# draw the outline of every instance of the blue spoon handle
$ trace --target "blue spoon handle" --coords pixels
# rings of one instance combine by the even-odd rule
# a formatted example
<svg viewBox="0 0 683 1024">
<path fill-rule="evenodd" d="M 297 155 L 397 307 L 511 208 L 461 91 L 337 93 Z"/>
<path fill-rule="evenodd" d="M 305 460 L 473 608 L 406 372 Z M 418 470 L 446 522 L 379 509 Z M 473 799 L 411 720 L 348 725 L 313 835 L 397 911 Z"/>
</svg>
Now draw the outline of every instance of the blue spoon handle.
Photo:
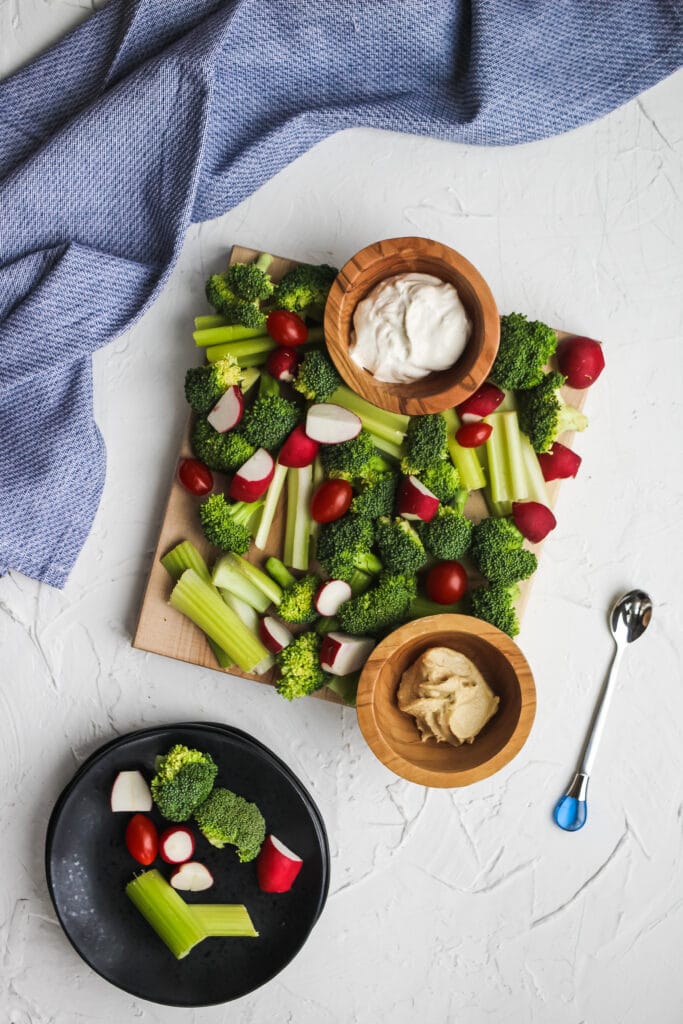
<svg viewBox="0 0 683 1024">
<path fill-rule="evenodd" d="M 589 778 L 587 774 L 580 772 L 575 774 L 564 796 L 562 796 L 556 805 L 553 814 L 554 821 L 560 828 L 566 831 L 576 831 L 582 828 L 587 819 L 587 793 Z"/>
</svg>

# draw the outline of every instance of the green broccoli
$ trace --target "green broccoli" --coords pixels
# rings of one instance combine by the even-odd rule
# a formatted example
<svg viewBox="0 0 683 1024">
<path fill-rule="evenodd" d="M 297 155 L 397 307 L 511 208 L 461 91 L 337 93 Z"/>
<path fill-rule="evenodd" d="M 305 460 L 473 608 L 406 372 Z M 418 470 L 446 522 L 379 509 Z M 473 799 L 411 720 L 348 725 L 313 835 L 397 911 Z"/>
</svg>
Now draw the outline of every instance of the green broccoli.
<svg viewBox="0 0 683 1024">
<path fill-rule="evenodd" d="M 470 547 L 473 525 L 471 521 L 457 510 L 449 506 L 441 505 L 430 522 L 418 523 L 415 527 L 427 551 L 436 558 L 444 560 L 459 560 L 466 554 Z"/>
<path fill-rule="evenodd" d="M 255 448 L 264 448 L 270 451 L 277 449 L 302 418 L 301 411 L 294 402 L 278 396 L 268 395 L 256 399 L 251 407 L 247 409 L 239 426 L 239 433 Z"/>
<path fill-rule="evenodd" d="M 518 395 L 518 416 L 520 429 L 528 436 L 535 451 L 541 453 L 548 452 L 556 439 L 565 431 L 571 430 L 582 431 L 588 426 L 588 419 L 583 413 L 563 401 L 559 390 L 565 382 L 566 378 L 558 372 L 554 371 L 545 375 L 538 385 Z"/>
<path fill-rule="evenodd" d="M 512 637 L 516 636 L 520 631 L 518 618 L 514 603 L 519 594 L 519 588 L 515 585 L 508 587 L 498 584 L 492 584 L 480 587 L 470 593 L 470 610 L 473 615 L 491 624 Z"/>
<path fill-rule="evenodd" d="M 504 586 L 511 586 L 531 576 L 537 567 L 537 559 L 534 553 L 523 548 L 523 536 L 510 518 L 497 518 L 489 517 L 474 526 L 472 531 L 471 556 L 476 566 L 484 577 L 492 583 Z"/>
<path fill-rule="evenodd" d="M 379 475 L 373 480 L 363 483 L 359 493 L 354 496 L 350 508 L 353 513 L 373 519 L 386 515 L 391 515 L 394 508 L 395 496 L 398 483 L 398 475 L 394 473 L 385 473 Z"/>
<path fill-rule="evenodd" d="M 557 336 L 551 328 L 538 321 L 528 321 L 524 314 L 512 313 L 500 318 L 500 341 L 497 355 L 490 373 L 491 378 L 500 388 L 517 389 L 528 389 L 540 383 L 543 376 L 543 367 L 555 352 L 557 347 Z"/>
<path fill-rule="evenodd" d="M 320 665 L 319 654 L 322 638 L 314 632 L 307 632 L 298 635 L 291 643 L 277 654 L 275 660 L 280 672 L 280 677 L 277 683 L 277 692 L 289 701 L 302 696 L 308 695 L 319 689 L 325 684 L 326 675 Z"/>
<path fill-rule="evenodd" d="M 389 572 L 399 574 L 415 572 L 427 563 L 427 555 L 420 537 L 408 521 L 400 517 L 391 518 L 384 515 L 376 521 L 376 540 L 380 559 L 383 565 Z"/>
<path fill-rule="evenodd" d="M 320 457 L 323 468 L 327 476 L 351 481 L 376 479 L 391 470 L 391 465 L 378 453 L 371 435 L 363 428 L 355 439 L 343 442 L 321 446 Z"/>
<path fill-rule="evenodd" d="M 458 471 L 450 461 L 444 459 L 429 466 L 418 474 L 422 484 L 426 487 L 442 502 L 449 502 L 456 498 L 460 489 L 460 479 Z"/>
<path fill-rule="evenodd" d="M 305 311 L 310 307 L 324 307 L 329 291 L 338 271 L 334 268 L 326 264 L 320 265 L 301 264 L 285 274 L 275 289 L 274 302 L 275 307 L 297 312 Z"/>
<path fill-rule="evenodd" d="M 206 800 L 212 790 L 218 769 L 211 756 L 177 743 L 163 756 L 158 759 L 156 773 L 151 781 L 151 790 L 152 796 L 162 816 L 171 821 L 178 822 L 186 821 L 195 809 Z"/>
<path fill-rule="evenodd" d="M 259 305 L 259 300 L 270 296 L 274 289 L 266 270 L 272 261 L 272 256 L 264 254 L 253 264 L 232 264 L 225 273 L 210 276 L 206 283 L 206 296 L 208 301 L 218 312 L 233 322 L 252 328 L 257 328 L 265 325 L 266 318 Z"/>
<path fill-rule="evenodd" d="M 288 623 L 308 623 L 313 621 L 319 616 L 314 604 L 314 598 L 321 582 L 317 576 L 311 574 L 295 580 L 285 588 L 278 609 L 278 615 Z"/>
<path fill-rule="evenodd" d="M 267 271 L 274 260 L 271 255 L 263 253 L 252 263 L 246 263 L 238 262 L 230 265 L 225 273 L 228 285 L 241 299 L 249 301 L 268 299 L 274 293 L 275 287 Z"/>
<path fill-rule="evenodd" d="M 316 348 L 306 353 L 298 369 L 292 386 L 307 399 L 319 402 L 326 402 L 336 389 L 342 384 L 342 380 L 327 353 Z"/>
<path fill-rule="evenodd" d="M 380 560 L 370 551 L 375 540 L 373 520 L 351 514 L 347 514 L 337 520 L 323 525 L 317 539 L 316 555 L 319 563 L 329 577 L 350 582 L 355 578 L 356 569 L 373 574 L 381 570 Z"/>
<path fill-rule="evenodd" d="M 448 452 L 447 426 L 444 418 L 440 413 L 412 416 L 409 422 L 404 442 L 405 454 L 402 460 L 401 467 L 405 475 L 420 475 L 431 467 L 447 458 Z"/>
<path fill-rule="evenodd" d="M 211 495 L 199 505 L 199 516 L 203 532 L 208 541 L 216 547 L 239 554 L 245 554 L 249 549 L 251 542 L 250 524 L 254 516 L 262 507 L 264 503 L 263 499 L 251 503 L 239 502 L 228 503 L 221 493 Z"/>
<path fill-rule="evenodd" d="M 417 593 L 416 581 L 414 575 L 394 575 L 382 572 L 375 586 L 341 605 L 337 616 L 342 630 L 351 634 L 380 634 L 400 623 L 408 616 L 410 606 Z"/>
<path fill-rule="evenodd" d="M 185 395 L 188 403 L 194 411 L 200 414 L 209 412 L 218 400 L 231 386 L 240 384 L 243 374 L 238 362 L 233 357 L 227 357 L 213 363 L 187 369 L 185 380 Z"/>
<path fill-rule="evenodd" d="M 208 422 L 205 417 L 198 417 L 193 426 L 190 439 L 193 454 L 210 469 L 217 472 L 230 473 L 245 463 L 255 451 L 255 447 L 251 444 L 238 432 L 234 430 L 223 433 L 217 432 Z"/>
<path fill-rule="evenodd" d="M 259 852 L 265 836 L 265 821 L 257 805 L 225 788 L 217 787 L 211 794 L 196 810 L 194 816 L 200 830 L 211 845 L 220 849 L 227 845 L 234 845 L 240 862 L 244 863 L 254 860 Z"/>
</svg>

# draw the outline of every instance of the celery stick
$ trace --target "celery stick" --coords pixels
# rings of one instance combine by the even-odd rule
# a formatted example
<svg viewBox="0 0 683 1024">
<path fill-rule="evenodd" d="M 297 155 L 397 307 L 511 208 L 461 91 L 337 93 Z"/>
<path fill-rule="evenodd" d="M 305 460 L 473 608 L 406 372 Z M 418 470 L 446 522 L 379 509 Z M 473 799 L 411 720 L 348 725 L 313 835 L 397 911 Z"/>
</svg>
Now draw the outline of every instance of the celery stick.
<svg viewBox="0 0 683 1024">
<path fill-rule="evenodd" d="M 200 927 L 206 936 L 223 937 L 258 937 L 259 933 L 255 929 L 245 905 L 233 904 L 190 904 L 187 908 L 193 921 Z"/>
<path fill-rule="evenodd" d="M 269 653 L 261 642 L 246 628 L 234 611 L 227 606 L 213 587 L 203 581 L 194 570 L 188 569 L 182 575 L 172 591 L 169 603 L 189 618 L 225 651 L 228 656 L 244 671 L 252 671 Z"/>
<path fill-rule="evenodd" d="M 509 516 L 512 510 L 512 502 L 508 500 L 500 502 L 497 502 L 492 499 L 488 490 L 486 493 L 486 502 L 491 516 L 498 518 Z"/>
<path fill-rule="evenodd" d="M 279 503 L 288 470 L 278 462 L 275 467 L 274 475 L 268 489 L 265 502 L 262 509 L 258 528 L 255 535 L 254 543 L 257 548 L 262 549 L 266 547 L 270 532 Z"/>
<path fill-rule="evenodd" d="M 299 570 L 307 570 L 309 566 L 310 508 L 313 472 L 311 465 L 305 467 L 291 469 L 288 475 L 288 493 L 283 560 L 287 566 Z"/>
<path fill-rule="evenodd" d="M 265 569 L 276 583 L 284 589 L 292 585 L 297 580 L 280 559 L 270 556 L 265 563 Z"/>
<path fill-rule="evenodd" d="M 264 613 L 272 601 L 257 585 L 242 572 L 241 563 L 237 561 L 238 557 L 232 553 L 227 553 L 219 558 L 214 567 L 212 577 L 213 585 L 219 589 L 228 591 L 236 597 L 250 605 L 256 612 Z"/>
<path fill-rule="evenodd" d="M 209 328 L 213 328 L 228 325 L 229 321 L 226 317 L 216 314 L 214 315 L 203 315 L 195 317 L 194 322 L 194 326 L 195 330 L 203 330 Z"/>
<path fill-rule="evenodd" d="M 298 481 L 294 468 L 289 472 L 287 478 L 287 498 L 284 536 L 282 557 L 284 562 L 287 566 L 291 566 L 297 509 Z"/>
<path fill-rule="evenodd" d="M 492 432 L 485 445 L 489 474 L 489 490 L 492 501 L 498 503 L 509 501 L 513 499 L 512 484 L 505 440 L 504 423 L 503 417 L 507 414 L 493 413 L 483 421 L 492 426 Z"/>
<path fill-rule="evenodd" d="M 247 628 L 256 633 L 258 628 L 259 616 L 255 609 L 249 604 L 233 594 L 228 590 L 222 588 L 218 588 L 222 598 L 229 607 L 236 613 Z"/>
<path fill-rule="evenodd" d="M 398 447 L 402 444 L 410 417 L 378 408 L 356 394 L 345 385 L 341 385 L 334 392 L 328 400 L 331 404 L 336 404 L 358 415 L 366 429 L 378 437 Z"/>
<path fill-rule="evenodd" d="M 507 460 L 510 483 L 510 500 L 524 500 L 528 495 L 528 485 L 521 445 L 522 436 L 519 428 L 517 411 L 509 411 L 498 415 L 502 417 L 504 444 L 507 451 Z"/>
<path fill-rule="evenodd" d="M 233 358 L 243 366 L 250 366 L 265 363 L 268 353 L 277 347 L 275 342 L 269 336 L 260 336 L 252 339 L 230 342 L 222 344 L 214 344 L 206 349 L 206 355 L 208 362 L 212 363 L 229 356 Z M 253 361 L 258 359 L 259 363 Z"/>
<path fill-rule="evenodd" d="M 323 636 L 330 632 L 339 630 L 339 620 L 335 617 L 326 616 L 316 620 L 313 626 L 313 630 L 319 635 Z"/>
<path fill-rule="evenodd" d="M 185 902 L 156 869 L 151 869 L 138 876 L 128 883 L 125 892 L 138 910 L 177 959 L 183 959 L 200 942 L 210 934 L 203 925 L 201 916 L 194 916 Z"/>
<path fill-rule="evenodd" d="M 462 602 L 446 605 L 431 601 L 427 597 L 417 596 L 410 605 L 409 614 L 411 618 L 418 618 L 432 615 L 450 613 L 462 613 L 463 607 Z"/>
<path fill-rule="evenodd" d="M 476 449 L 461 447 L 455 439 L 455 434 L 460 426 L 460 422 L 454 409 L 448 409 L 442 413 L 447 425 L 447 432 L 448 446 L 451 460 L 458 471 L 463 487 L 470 491 L 481 489 L 486 485 L 486 478 L 476 453 Z"/>
<path fill-rule="evenodd" d="M 252 366 L 245 369 L 243 362 L 242 367 L 244 371 L 240 385 L 242 391 L 245 395 L 249 390 L 259 379 L 261 371 L 256 366 Z"/>
<path fill-rule="evenodd" d="M 275 582 L 261 569 L 250 562 L 245 558 L 236 554 L 232 554 L 232 559 L 233 563 L 253 585 L 263 592 L 270 602 L 278 606 L 282 598 L 282 588 Z"/>
<path fill-rule="evenodd" d="M 371 430 L 368 430 L 372 437 L 373 442 L 380 451 L 397 461 L 400 461 L 402 454 L 402 448 L 398 445 L 379 436 Z"/>
<path fill-rule="evenodd" d="M 190 541 L 183 541 L 176 546 L 160 559 L 161 563 L 173 579 L 177 581 L 186 569 L 192 568 L 205 583 L 211 583 L 211 575 L 204 559 L 195 546 Z"/>
<path fill-rule="evenodd" d="M 345 705 L 355 707 L 359 678 L 359 672 L 344 676 L 332 676 L 326 684 L 328 688 L 342 698 Z"/>
<path fill-rule="evenodd" d="M 221 326 L 214 326 L 193 331 L 193 337 L 197 346 L 202 347 L 213 346 L 219 344 L 237 342 L 260 338 L 267 338 L 268 336 L 265 326 L 257 328 L 251 328 L 236 324 L 229 324 Z"/>
<path fill-rule="evenodd" d="M 313 465 L 312 494 L 325 479 L 325 473 L 319 456 L 316 456 Z M 311 518 L 310 523 L 310 534 L 314 544 L 322 525 Z"/>
<path fill-rule="evenodd" d="M 527 498 L 549 507 L 549 502 L 546 484 L 537 455 L 533 448 L 529 439 L 525 434 L 521 433 L 521 451 L 527 482 Z"/>
</svg>

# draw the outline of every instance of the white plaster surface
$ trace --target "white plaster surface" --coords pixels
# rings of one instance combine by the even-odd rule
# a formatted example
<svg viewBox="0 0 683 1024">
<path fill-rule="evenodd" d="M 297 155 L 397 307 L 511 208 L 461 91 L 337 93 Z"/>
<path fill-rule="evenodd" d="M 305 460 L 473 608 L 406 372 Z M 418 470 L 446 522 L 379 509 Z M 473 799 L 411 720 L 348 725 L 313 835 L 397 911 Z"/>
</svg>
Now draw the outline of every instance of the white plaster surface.
<svg viewBox="0 0 683 1024">
<path fill-rule="evenodd" d="M 3 882 L 0 888 L 0 1020 L 9 1024 L 216 1024 L 220 1022 L 316 1024 L 456 1024 L 678 1024 L 683 1018 L 683 768 L 681 659 L 681 453 L 683 374 L 683 72 L 613 114 L 560 138 L 511 149 L 476 148 L 358 129 L 327 140 L 222 219 L 190 229 L 178 266 L 160 299 L 138 326 L 96 356 L 96 412 L 109 452 L 108 484 L 90 537 L 68 585 L 61 594 L 14 573 L 0 581 L 0 806 Z M 547 543 L 520 642 L 537 676 L 537 719 L 527 746 L 506 770 L 464 791 L 428 791 L 398 780 L 373 758 L 360 736 L 353 712 L 308 699 L 289 707 L 271 689 L 132 650 L 130 642 L 185 415 L 180 382 L 194 354 L 189 332 L 193 314 L 203 310 L 202 282 L 233 241 L 304 259 L 340 262 L 371 240 L 405 233 L 435 236 L 465 253 L 488 278 L 502 311 L 518 310 L 605 341 L 608 370 L 589 398 L 590 429 L 576 444 L 585 461 L 577 481 L 566 484 L 558 508 L 559 527 Z M 98 978 L 74 953 L 55 920 L 42 873 L 46 821 L 56 796 L 86 755 L 117 733 L 185 719 L 225 720 L 254 734 L 284 757 L 310 788 L 328 824 L 333 860 L 331 894 L 324 914 L 303 952 L 274 982 L 234 1005 L 195 1012 L 163 1008 L 130 998 Z M 649 634 L 628 652 L 593 782 L 589 824 L 575 836 L 558 831 L 549 814 L 565 785 L 612 651 L 604 614 L 615 594 L 635 584 L 650 590 L 656 605 Z M 91 9 L 54 0 L 0 0 L 0 74 L 8 74 Z"/>
</svg>

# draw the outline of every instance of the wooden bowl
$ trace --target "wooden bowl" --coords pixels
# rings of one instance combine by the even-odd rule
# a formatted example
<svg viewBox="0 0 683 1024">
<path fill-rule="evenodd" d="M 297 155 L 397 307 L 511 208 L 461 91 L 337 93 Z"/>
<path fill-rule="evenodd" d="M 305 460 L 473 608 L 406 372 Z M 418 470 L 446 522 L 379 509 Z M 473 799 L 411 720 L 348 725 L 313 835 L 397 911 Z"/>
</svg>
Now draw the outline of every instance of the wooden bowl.
<svg viewBox="0 0 683 1024">
<path fill-rule="evenodd" d="M 324 330 L 329 352 L 339 372 L 349 387 L 370 402 L 390 411 L 411 415 L 440 412 L 461 403 L 484 382 L 495 359 L 499 342 L 499 315 L 493 296 L 487 284 L 473 265 L 460 254 L 439 242 L 419 237 L 406 237 L 380 241 L 364 248 L 343 266 L 332 286 L 325 309 Z M 372 374 L 356 364 L 349 355 L 353 315 L 357 305 L 382 279 L 405 272 L 421 272 L 431 274 L 454 285 L 472 323 L 471 337 L 461 358 L 449 369 L 432 373 L 421 380 L 395 384 L 376 381 Z"/>
<path fill-rule="evenodd" d="M 374 649 L 362 671 L 357 696 L 357 714 L 361 731 L 373 752 L 383 764 L 400 777 L 425 786 L 446 788 L 465 786 L 490 776 L 514 758 L 526 741 L 534 720 L 536 701 L 534 682 L 528 663 L 515 643 L 506 635 L 487 623 L 468 615 L 442 614 L 415 620 L 395 630 Z M 455 747 L 432 739 L 422 741 L 413 717 L 398 710 L 397 691 L 403 672 L 427 649 L 435 646 L 449 647 L 464 654 L 476 665 L 500 702 L 498 710 L 472 744 Z"/>
</svg>

